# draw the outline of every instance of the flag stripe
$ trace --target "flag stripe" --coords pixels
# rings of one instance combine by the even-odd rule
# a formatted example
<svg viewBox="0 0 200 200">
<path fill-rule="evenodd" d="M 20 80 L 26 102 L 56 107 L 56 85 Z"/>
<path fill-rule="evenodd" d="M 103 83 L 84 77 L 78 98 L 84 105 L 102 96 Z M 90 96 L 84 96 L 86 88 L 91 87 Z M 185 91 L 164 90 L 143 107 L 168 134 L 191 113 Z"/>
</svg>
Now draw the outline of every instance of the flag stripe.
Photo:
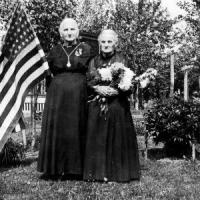
<svg viewBox="0 0 200 200">
<path fill-rule="evenodd" d="M 2 63 L 4 59 L 4 55 L 2 53 L 0 56 L 0 63 Z"/>
<path fill-rule="evenodd" d="M 5 65 L 7 64 L 8 60 L 5 56 L 3 60 L 2 61 L 1 63 L 0 61 L 0 76 L 2 73 Z M 0 87 L 1 89 L 1 85 Z"/>
<path fill-rule="evenodd" d="M 27 76 L 35 71 L 38 67 L 42 65 L 43 62 L 42 59 L 41 59 L 26 71 L 22 71 L 22 73 L 16 78 L 18 79 L 12 86 L 9 91 L 9 92 L 6 93 L 5 97 L 0 105 L 0 127 L 2 123 L 2 122 L 7 114 L 8 114 L 14 102 L 18 95 L 18 93 L 21 87 Z M 26 64 L 25 66 L 27 66 Z"/>
<path fill-rule="evenodd" d="M 10 61 L 6 63 L 3 70 L 1 75 L 0 76 L 0 89 L 3 88 L 3 84 L 5 84 L 6 80 L 5 81 L 5 77 L 8 77 L 8 79 L 10 74 L 11 76 L 14 69 L 14 66 L 17 65 L 20 60 L 29 52 L 34 48 L 36 47 L 36 44 L 34 39 L 33 41 L 24 48 L 16 58 L 12 64 Z"/>
<path fill-rule="evenodd" d="M 33 29 L 32 28 L 27 16 L 20 3 L 19 3 L 13 14 L 10 25 L 7 32 L 2 49 L 2 54 L 0 57 L 0 152 L 11 132 L 16 125 L 22 113 L 22 107 L 24 103 L 25 98 L 28 93 L 28 89 L 32 87 L 42 79 L 49 68 L 47 63 L 45 57 L 43 50 L 41 49 L 39 41 Z"/>
<path fill-rule="evenodd" d="M 36 47 L 26 54 L 25 57 L 22 58 L 18 63 L 15 68 L 15 70 L 13 66 L 9 67 L 13 69 L 11 73 L 11 70 L 9 70 L 10 72 L 6 74 L 2 86 L 0 90 L 0 91 L 2 94 L 2 96 L 0 96 L 0 102 L 1 102 L 3 97 L 5 96 L 12 84 L 15 84 L 15 79 L 17 75 L 17 74 L 20 70 L 22 65 L 23 66 L 28 60 L 34 59 L 36 56 L 36 54 L 39 59 L 40 57 L 41 56 L 37 54 L 38 52 L 37 48 Z"/>
<path fill-rule="evenodd" d="M 21 112 L 21 109 L 20 109 L 22 105 L 21 103 L 23 102 L 27 92 L 28 92 L 28 88 L 29 88 L 34 85 L 40 80 L 43 78 L 45 71 L 44 66 L 39 67 L 34 73 L 30 74 L 23 83 L 21 87 L 14 105 L 13 104 L 12 108 L 9 113 L 4 120 L 3 124 L 0 127 L 0 152 L 2 147 L 1 143 L 2 144 L 6 142 L 4 141 L 2 141 L 2 139 L 5 133 L 12 130 L 15 127 L 11 126 L 12 123 L 12 121 L 14 126 L 16 122 L 15 119 L 17 118 L 12 116 L 15 116 L 19 113 L 17 112 Z"/>
<path fill-rule="evenodd" d="M 27 61 L 20 69 L 16 75 L 15 81 L 14 81 L 12 86 L 11 86 L 9 90 L 3 97 L 4 97 L 0 103 L 0 115 L 2 114 L 2 110 L 5 109 L 6 105 L 6 104 L 9 100 L 12 95 L 13 91 L 16 89 L 18 82 L 23 75 L 23 74 L 27 72 L 30 67 L 38 61 L 42 59 L 40 57 L 38 54 L 36 55 Z"/>
<path fill-rule="evenodd" d="M 5 127 L 6 129 L 5 125 L 3 130 L 5 130 L 0 136 L 0 153 L 2 149 L 8 138 L 9 138 L 12 131 L 15 127 L 22 113 L 21 114 L 22 106 L 23 105 L 22 103 L 16 115 L 12 117 L 14 118 L 13 119 L 12 121 L 8 127 L 6 131 Z M 29 88 L 27 88 L 26 92 L 23 97 L 22 100 L 23 103 L 25 99 L 25 98 L 28 93 L 28 89 L 30 89 L 32 87 L 44 78 L 43 74 L 39 76 L 38 75 L 37 79 L 34 80 L 29 86 Z M 9 121 L 5 119 L 5 124 L 7 123 L 8 125 Z"/>
</svg>

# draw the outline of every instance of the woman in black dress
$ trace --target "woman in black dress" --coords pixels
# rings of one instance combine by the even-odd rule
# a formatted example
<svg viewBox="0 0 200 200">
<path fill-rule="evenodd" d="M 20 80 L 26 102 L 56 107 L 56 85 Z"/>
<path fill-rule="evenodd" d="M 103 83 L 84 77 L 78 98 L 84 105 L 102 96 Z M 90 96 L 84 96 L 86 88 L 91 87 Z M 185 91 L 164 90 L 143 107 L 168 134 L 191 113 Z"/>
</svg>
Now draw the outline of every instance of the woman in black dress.
<svg viewBox="0 0 200 200">
<path fill-rule="evenodd" d="M 128 97 L 129 97 L 131 91 L 126 91 L 126 92 L 114 89 L 108 92 L 105 88 L 101 89 L 101 84 L 98 70 L 110 65 L 115 62 L 123 63 L 127 67 L 127 61 L 123 55 L 115 51 L 115 48 L 118 42 L 118 35 L 112 30 L 105 30 L 99 35 L 98 39 L 100 48 L 100 54 L 91 60 L 89 67 L 88 78 L 88 86 L 93 90 L 94 98 L 90 100 L 88 114 L 88 119 L 86 143 L 86 148 L 84 166 L 84 172 L 83 176 L 84 180 L 88 180 L 92 181 L 96 180 L 101 181 L 110 181 L 125 182 L 133 180 L 138 180 L 140 177 L 140 172 L 137 141 L 135 129 L 133 124 Z M 98 96 L 105 97 L 103 102 L 107 101 L 107 112 L 102 112 L 102 108 L 100 105 Z"/>
<path fill-rule="evenodd" d="M 60 23 L 59 33 L 64 42 L 55 46 L 50 52 L 47 59 L 49 64 L 51 74 L 53 78 L 48 88 L 43 116 L 41 138 L 41 142 L 38 161 L 38 171 L 43 172 L 46 177 L 53 177 L 63 175 L 82 175 L 83 171 L 83 157 L 85 136 L 87 101 L 86 72 L 88 68 L 88 63 L 91 56 L 90 46 L 85 43 L 82 43 L 77 40 L 79 34 L 79 30 L 76 21 L 70 18 L 66 18 Z"/>
</svg>

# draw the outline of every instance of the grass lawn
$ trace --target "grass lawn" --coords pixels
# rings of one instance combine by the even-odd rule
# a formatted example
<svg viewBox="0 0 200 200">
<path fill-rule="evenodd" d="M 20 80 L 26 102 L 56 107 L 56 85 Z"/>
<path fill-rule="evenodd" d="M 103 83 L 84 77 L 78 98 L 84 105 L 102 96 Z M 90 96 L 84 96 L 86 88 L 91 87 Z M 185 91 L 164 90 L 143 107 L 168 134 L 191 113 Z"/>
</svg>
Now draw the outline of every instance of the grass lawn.
<svg viewBox="0 0 200 200">
<path fill-rule="evenodd" d="M 149 160 L 145 162 L 142 155 L 140 153 L 141 163 L 141 181 L 133 181 L 129 183 L 113 183 L 87 182 L 74 180 L 56 181 L 46 181 L 39 178 L 41 174 L 36 171 L 37 161 L 36 163 L 37 153 L 30 156 L 19 166 L 7 168 L 0 168 L 0 200 L 161 200 L 200 200 L 200 161 L 191 162 L 190 160 L 184 159 L 179 159 L 179 160 L 164 158 L 162 153 L 157 157 L 158 153 L 152 152 L 151 157 L 149 154 Z M 138 136 L 139 149 L 144 149 L 144 137 Z M 153 143 L 149 140 L 149 147 L 154 148 Z M 21 138 L 21 136 L 16 134 L 17 138 Z"/>
<path fill-rule="evenodd" d="M 149 200 L 153 199 L 172 200 L 182 200 L 186 199 L 191 200 L 196 200 L 200 199 L 200 161 L 192 162 L 188 160 L 173 160 L 165 158 L 166 159 L 154 160 L 149 160 L 145 163 L 142 163 L 141 170 L 141 180 L 128 183 L 103 183 L 93 182 L 95 183 L 74 180 L 72 181 L 68 180 L 62 181 L 46 181 L 39 178 L 41 174 L 36 171 L 36 160 L 32 160 L 16 167 L 4 169 L 0 169 L 0 199 L 5 200 L 80 200 L 136 200 L 141 200 L 145 199 Z"/>
</svg>

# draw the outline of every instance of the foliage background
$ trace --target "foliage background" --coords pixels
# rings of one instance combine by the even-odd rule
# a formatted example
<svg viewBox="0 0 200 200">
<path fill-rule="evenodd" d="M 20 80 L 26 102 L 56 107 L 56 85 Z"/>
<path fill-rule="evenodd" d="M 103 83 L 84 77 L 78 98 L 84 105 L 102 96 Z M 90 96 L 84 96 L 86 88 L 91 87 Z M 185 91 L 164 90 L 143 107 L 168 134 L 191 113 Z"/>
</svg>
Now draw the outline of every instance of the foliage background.
<svg viewBox="0 0 200 200">
<path fill-rule="evenodd" d="M 182 96 L 183 92 L 183 73 L 181 69 L 184 65 L 194 65 L 195 67 L 189 74 L 189 87 L 190 95 L 199 90 L 200 80 L 199 76 L 200 52 L 200 5 L 198 0 L 185 3 L 179 3 L 180 7 L 186 10 L 188 14 L 185 16 L 179 16 L 175 19 L 171 19 L 166 11 L 161 6 L 161 1 L 139 0 L 137 4 L 130 0 L 39 0 L 25 0 L 23 4 L 45 52 L 48 53 L 52 46 L 59 42 L 60 39 L 58 31 L 59 24 L 64 17 L 72 17 L 76 19 L 82 32 L 86 32 L 93 37 L 97 36 L 103 28 L 113 28 L 119 35 L 120 42 L 118 50 L 123 52 L 128 58 L 130 67 L 134 70 L 137 75 L 141 74 L 148 68 L 154 68 L 158 70 L 158 75 L 155 81 L 150 84 L 145 89 L 139 88 L 140 109 L 144 101 L 153 100 L 164 100 L 169 97 L 170 75 L 170 58 L 171 54 L 175 54 L 175 91 L 178 91 Z M 9 0 L 1 0 L 0 15 L 4 21 L 8 22 L 18 0 L 13 1 Z M 186 27 L 184 31 L 177 26 L 183 19 L 186 23 Z"/>
<path fill-rule="evenodd" d="M 168 156 L 174 156 L 183 157 L 183 155 L 191 156 L 191 147 L 193 142 L 199 142 L 200 120 L 200 102 L 192 100 L 185 102 L 183 98 L 177 94 L 172 98 L 165 101 L 160 100 L 155 103 L 154 107 L 145 114 L 146 128 L 149 134 L 149 137 L 153 137 L 155 143 L 157 144 L 160 142 L 165 144 L 166 152 Z"/>
<path fill-rule="evenodd" d="M 60 39 L 58 32 L 58 28 L 61 21 L 65 16 L 75 18 L 78 22 L 82 32 L 86 32 L 95 37 L 99 34 L 102 28 L 113 28 L 119 35 L 120 41 L 119 46 L 119 50 L 123 52 L 128 58 L 130 65 L 138 75 L 144 72 L 147 68 L 152 67 L 157 69 L 159 74 L 155 83 L 151 84 L 145 89 L 139 89 L 140 101 L 152 99 L 165 98 L 169 96 L 170 66 L 170 54 L 175 53 L 175 91 L 179 90 L 183 92 L 183 73 L 180 68 L 188 64 L 195 64 L 196 68 L 193 72 L 189 74 L 191 80 L 189 85 L 191 94 L 198 89 L 199 81 L 199 60 L 200 50 L 199 46 L 200 38 L 200 5 L 198 0 L 194 0 L 186 3 L 179 3 L 180 7 L 186 10 L 188 14 L 185 16 L 180 16 L 174 19 L 170 18 L 166 10 L 161 7 L 161 0 L 156 1 L 144 0 L 139 0 L 137 4 L 130 0 L 54 0 L 50 1 L 46 0 L 24 0 L 24 6 L 45 52 L 48 53 L 52 46 L 56 44 Z M 1 0 L 0 16 L 4 21 L 8 22 L 14 9 L 15 5 L 19 0 L 12 1 L 10 0 Z M 184 20 L 186 21 L 188 27 L 183 31 L 175 25 Z"/>
<path fill-rule="evenodd" d="M 138 75 L 144 72 L 147 68 L 152 67 L 158 69 L 159 73 L 159 76 L 157 80 L 158 84 L 151 85 L 143 91 L 140 88 L 140 97 L 147 100 L 150 98 L 159 98 L 163 95 L 167 97 L 169 88 L 169 55 L 162 56 L 165 48 L 171 44 L 171 35 L 173 24 L 177 21 L 170 19 L 166 11 L 161 8 L 160 1 L 139 0 L 139 3 L 134 3 L 130 0 L 54 0 L 50 1 L 46 0 L 31 0 L 27 1 L 24 1 L 24 5 L 44 50 L 47 53 L 60 39 L 58 32 L 58 27 L 61 21 L 65 16 L 69 17 L 73 17 L 78 21 L 80 28 L 83 32 L 87 32 L 94 35 L 98 35 L 103 28 L 113 28 L 119 35 L 120 41 L 119 46 L 119 50 L 123 52 L 128 58 L 130 65 Z M 6 7 L 0 9 L 2 17 L 6 11 L 6 17 L 13 13 L 12 12 L 14 5 L 17 1 L 13 1 L 9 5 L 9 1 L 3 0 Z M 8 21 L 9 17 L 4 19 Z"/>
</svg>

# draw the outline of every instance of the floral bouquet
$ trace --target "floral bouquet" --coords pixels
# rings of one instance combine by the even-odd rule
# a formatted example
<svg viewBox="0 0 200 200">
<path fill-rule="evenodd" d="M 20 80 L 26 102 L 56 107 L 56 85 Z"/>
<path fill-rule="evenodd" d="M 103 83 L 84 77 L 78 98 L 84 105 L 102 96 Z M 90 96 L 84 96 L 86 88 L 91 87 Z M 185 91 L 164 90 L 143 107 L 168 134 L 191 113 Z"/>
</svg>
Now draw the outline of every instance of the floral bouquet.
<svg viewBox="0 0 200 200">
<path fill-rule="evenodd" d="M 145 88 L 150 82 L 150 81 L 154 80 L 157 74 L 157 70 L 152 68 L 150 68 L 145 71 L 147 72 L 145 72 L 139 76 L 134 79 L 139 82 L 141 87 L 141 88 Z"/>
<path fill-rule="evenodd" d="M 98 69 L 98 73 L 100 74 L 101 80 L 101 81 L 105 81 L 110 83 L 109 86 L 115 88 L 115 89 L 119 89 L 123 91 L 126 91 L 130 90 L 133 85 L 133 83 L 132 82 L 135 75 L 133 71 L 128 68 L 123 65 L 125 64 L 118 62 L 116 62 L 110 65 L 105 68 L 102 68 Z"/>
<path fill-rule="evenodd" d="M 125 91 L 127 91 L 131 89 L 133 85 L 134 76 L 135 76 L 134 72 L 129 69 L 130 68 L 125 67 L 123 63 L 117 62 L 116 62 L 106 67 L 98 69 L 98 72 L 100 76 L 100 81 L 99 85 L 94 86 L 94 88 L 99 95 L 97 95 L 95 100 L 98 100 L 101 109 L 101 113 L 106 113 L 108 109 L 107 98 L 105 97 L 113 96 L 118 94 L 118 90 Z"/>
</svg>

